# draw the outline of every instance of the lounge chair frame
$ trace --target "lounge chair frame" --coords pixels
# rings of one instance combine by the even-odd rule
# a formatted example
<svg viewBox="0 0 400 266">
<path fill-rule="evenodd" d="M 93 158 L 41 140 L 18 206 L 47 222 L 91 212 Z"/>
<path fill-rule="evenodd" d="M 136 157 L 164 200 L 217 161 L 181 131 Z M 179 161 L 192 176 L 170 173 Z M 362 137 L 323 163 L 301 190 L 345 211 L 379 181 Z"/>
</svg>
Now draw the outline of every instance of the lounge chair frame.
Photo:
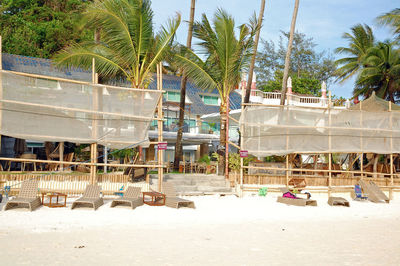
<svg viewBox="0 0 400 266">
<path fill-rule="evenodd" d="M 88 185 L 82 197 L 73 202 L 71 209 L 73 209 L 79 206 L 84 207 L 86 207 L 85 206 L 94 208 L 94 210 L 97 210 L 100 206 L 104 204 L 103 199 L 104 198 L 100 197 L 101 187 L 98 185 Z"/>
<path fill-rule="evenodd" d="M 131 207 L 132 209 L 136 209 L 135 208 L 143 205 L 143 201 L 140 197 L 141 192 L 141 188 L 131 186 L 127 188 L 128 189 L 124 192 L 123 196 L 117 199 L 113 200 L 110 207 L 115 207 L 119 205 L 127 205 Z"/>
<path fill-rule="evenodd" d="M 31 211 L 32 211 L 37 208 L 41 205 L 41 201 L 39 196 L 37 195 L 39 182 L 37 179 L 30 179 L 32 180 L 28 180 L 24 181 L 21 185 L 21 188 L 17 197 L 8 201 L 4 207 L 4 211 L 16 208 L 27 208 Z"/>
<path fill-rule="evenodd" d="M 195 208 L 195 205 L 193 201 L 188 200 L 177 197 L 176 194 L 177 194 L 174 186 L 172 183 L 164 182 L 162 187 L 162 191 L 166 196 L 165 201 L 165 205 L 172 208 L 178 208 L 182 207 Z"/>
</svg>

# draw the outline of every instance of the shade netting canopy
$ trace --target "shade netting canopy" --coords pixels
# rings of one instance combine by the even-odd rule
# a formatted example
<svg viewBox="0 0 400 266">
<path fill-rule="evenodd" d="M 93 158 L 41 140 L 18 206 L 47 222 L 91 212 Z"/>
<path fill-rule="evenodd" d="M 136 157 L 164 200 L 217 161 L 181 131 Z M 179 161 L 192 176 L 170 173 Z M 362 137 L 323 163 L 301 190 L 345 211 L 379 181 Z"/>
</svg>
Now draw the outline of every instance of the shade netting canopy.
<svg viewBox="0 0 400 266">
<path fill-rule="evenodd" d="M 363 109 L 312 108 L 293 106 L 248 106 L 243 112 L 240 119 L 243 142 L 241 148 L 256 156 L 283 155 L 294 153 L 374 153 L 382 154 L 400 153 L 400 112 L 393 108 L 388 111 L 370 111 Z M 375 106 L 369 101 L 370 106 Z"/>
<path fill-rule="evenodd" d="M 112 148 L 119 148 L 147 141 L 148 130 L 150 123 L 154 117 L 154 113 L 161 94 L 160 90 L 143 90 L 73 81 L 69 80 L 45 78 L 39 78 L 32 75 L 21 74 L 5 71 L 0 71 L 0 103 L 1 107 L 0 134 L 20 138 L 42 141 L 67 141 L 77 143 L 96 143 L 108 146 Z"/>
</svg>

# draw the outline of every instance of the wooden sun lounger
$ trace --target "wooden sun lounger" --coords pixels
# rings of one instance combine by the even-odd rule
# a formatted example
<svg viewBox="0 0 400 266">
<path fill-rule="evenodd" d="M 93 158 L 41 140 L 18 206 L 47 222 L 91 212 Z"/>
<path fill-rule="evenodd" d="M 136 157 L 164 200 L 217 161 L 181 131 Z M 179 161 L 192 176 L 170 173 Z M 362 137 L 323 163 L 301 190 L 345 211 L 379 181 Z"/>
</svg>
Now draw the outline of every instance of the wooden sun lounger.
<svg viewBox="0 0 400 266">
<path fill-rule="evenodd" d="M 278 202 L 290 205 L 299 206 L 317 206 L 317 201 L 315 200 L 299 198 L 289 198 L 281 196 L 280 195 L 277 199 L 277 203 Z M 284 195 L 286 193 L 292 193 L 286 188 L 280 188 L 280 189 Z"/>
<path fill-rule="evenodd" d="M 281 197 L 278 197 L 277 202 L 278 202 L 290 205 L 299 206 L 317 206 L 317 201 L 315 200 L 306 199 L 296 198 L 297 199 L 283 197 L 279 196 Z"/>
<path fill-rule="evenodd" d="M 73 202 L 71 209 L 73 209 L 79 206 L 83 206 L 84 207 L 86 206 L 93 207 L 95 211 L 98 207 L 99 207 L 104 204 L 103 200 L 100 196 L 101 187 L 98 185 L 88 185 L 82 197 Z"/>
<path fill-rule="evenodd" d="M 32 211 L 41 205 L 41 202 L 40 197 L 37 196 L 38 190 L 39 181 L 36 179 L 31 179 L 33 180 L 28 180 L 24 181 L 21 185 L 21 188 L 17 197 L 7 202 L 7 203 L 4 208 L 4 211 L 15 208 L 27 208 L 31 211 Z"/>
<path fill-rule="evenodd" d="M 350 207 L 350 206 L 349 202 L 345 199 L 341 197 L 329 197 L 328 202 L 329 205 L 332 206 L 341 206 Z"/>
<path fill-rule="evenodd" d="M 380 203 L 384 202 L 389 203 L 389 199 L 380 189 L 374 182 L 367 182 L 363 180 L 359 180 L 358 182 L 362 188 L 363 192 L 367 195 L 369 200 L 376 203 Z"/>
<path fill-rule="evenodd" d="M 195 205 L 193 201 L 188 200 L 176 197 L 176 192 L 173 184 L 171 183 L 164 182 L 162 188 L 162 192 L 166 195 L 165 204 L 166 206 L 174 208 L 186 207 L 191 208 L 195 208 Z"/>
<path fill-rule="evenodd" d="M 131 186 L 127 188 L 122 197 L 119 198 L 112 201 L 111 206 L 112 207 L 114 207 L 120 205 L 127 205 L 134 209 L 139 206 L 143 205 L 143 201 L 140 197 L 141 192 L 141 188 Z"/>
</svg>

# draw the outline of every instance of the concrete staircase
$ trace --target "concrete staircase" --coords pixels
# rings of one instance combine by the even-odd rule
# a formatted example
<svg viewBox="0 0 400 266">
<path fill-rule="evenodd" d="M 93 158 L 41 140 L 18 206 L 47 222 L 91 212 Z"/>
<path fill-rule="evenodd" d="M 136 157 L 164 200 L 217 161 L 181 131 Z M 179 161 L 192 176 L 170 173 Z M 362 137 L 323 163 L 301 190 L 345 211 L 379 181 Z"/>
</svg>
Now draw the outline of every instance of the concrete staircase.
<svg viewBox="0 0 400 266">
<path fill-rule="evenodd" d="M 170 182 L 174 184 L 176 189 L 177 193 L 181 195 L 200 195 L 219 194 L 221 195 L 234 194 L 229 182 L 225 178 L 224 176 L 213 175 L 199 174 L 164 174 L 164 182 Z M 158 175 L 153 173 L 150 177 L 150 185 L 156 187 L 158 183 Z"/>
</svg>

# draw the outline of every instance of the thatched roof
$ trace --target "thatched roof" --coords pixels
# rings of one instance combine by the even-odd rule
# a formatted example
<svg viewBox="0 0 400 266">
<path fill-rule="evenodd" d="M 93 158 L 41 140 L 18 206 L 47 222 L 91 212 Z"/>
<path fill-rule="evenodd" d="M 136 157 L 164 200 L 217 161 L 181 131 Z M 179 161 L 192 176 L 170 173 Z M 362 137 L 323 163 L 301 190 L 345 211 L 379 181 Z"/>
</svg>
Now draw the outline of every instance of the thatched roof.
<svg viewBox="0 0 400 266">
<path fill-rule="evenodd" d="M 365 111 L 374 112 L 389 111 L 389 107 L 390 103 L 391 103 L 391 110 L 394 111 L 400 111 L 400 106 L 390 102 L 376 96 L 375 92 L 373 92 L 371 96 L 357 104 L 354 105 L 349 108 L 351 110 L 360 110 L 360 104 L 361 106 L 361 110 Z"/>
</svg>

